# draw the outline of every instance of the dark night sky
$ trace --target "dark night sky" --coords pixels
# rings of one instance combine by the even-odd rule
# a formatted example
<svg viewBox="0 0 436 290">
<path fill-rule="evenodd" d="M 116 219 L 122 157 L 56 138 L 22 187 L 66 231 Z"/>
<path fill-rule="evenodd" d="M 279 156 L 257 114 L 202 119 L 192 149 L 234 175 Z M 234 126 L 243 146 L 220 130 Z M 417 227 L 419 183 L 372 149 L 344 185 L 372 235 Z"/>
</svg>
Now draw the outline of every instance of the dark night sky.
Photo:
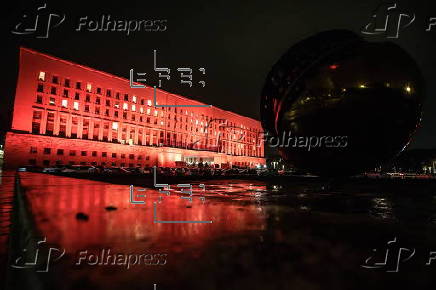
<svg viewBox="0 0 436 290">
<path fill-rule="evenodd" d="M 4 10 L 2 21 L 3 58 L 2 62 L 1 111 L 3 126 L 8 118 L 8 112 L 15 90 L 18 60 L 18 49 L 20 45 L 127 78 L 130 68 L 152 73 L 153 63 L 153 49 L 157 49 L 159 62 L 171 68 L 189 66 L 195 68 L 205 66 L 207 86 L 194 88 L 182 87 L 175 79 L 162 87 L 167 91 L 183 95 L 254 118 L 259 119 L 259 108 L 260 92 L 269 69 L 288 48 L 298 41 L 314 33 L 331 29 L 348 29 L 357 32 L 367 23 L 372 12 L 381 2 L 372 0 L 354 1 L 347 0 L 325 1 L 247 1 L 243 3 L 208 1 L 146 1 L 124 2 L 68 1 L 46 1 L 50 12 L 66 15 L 66 21 L 52 30 L 48 39 L 37 39 L 33 36 L 14 35 L 10 32 L 20 20 L 24 12 L 34 11 L 39 2 L 13 2 L 14 7 Z M 393 40 L 410 53 L 418 63 L 428 84 L 423 123 L 412 144 L 413 148 L 436 148 L 436 84 L 433 80 L 436 72 L 436 26 L 433 32 L 426 32 L 428 17 L 436 17 L 436 0 L 420 1 L 396 1 L 401 9 L 416 14 L 415 22 L 401 32 L 399 39 Z M 99 18 L 103 13 L 117 19 L 168 19 L 166 32 L 135 32 L 128 36 L 123 32 L 76 32 L 79 17 Z M 372 37 L 367 40 L 383 40 Z"/>
</svg>

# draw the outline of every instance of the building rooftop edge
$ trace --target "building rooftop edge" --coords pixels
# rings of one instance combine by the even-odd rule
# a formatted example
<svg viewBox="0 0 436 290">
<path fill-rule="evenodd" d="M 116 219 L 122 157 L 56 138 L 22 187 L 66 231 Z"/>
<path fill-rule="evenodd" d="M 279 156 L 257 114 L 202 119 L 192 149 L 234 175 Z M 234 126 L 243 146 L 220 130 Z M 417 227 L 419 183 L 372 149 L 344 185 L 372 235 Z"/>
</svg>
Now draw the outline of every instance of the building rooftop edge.
<svg viewBox="0 0 436 290">
<path fill-rule="evenodd" d="M 122 77 L 118 76 L 99 70 L 67 60 L 45 53 L 40 52 L 36 50 L 26 47 L 20 45 L 20 52 L 25 51 L 45 57 L 58 61 L 62 62 L 66 64 L 78 67 L 96 73 L 101 74 L 105 76 L 117 79 L 126 82 L 130 84 L 130 80 Z M 156 88 L 156 90 L 182 99 L 195 102 L 202 105 L 207 105 L 207 104 L 176 94 L 171 93 L 161 89 Z M 259 122 L 260 124 L 260 121 L 253 118 L 238 114 L 234 112 L 226 110 L 216 106 L 213 106 L 223 111 L 239 117 L 242 117 L 252 121 Z M 141 83 L 134 82 L 135 84 L 139 84 L 144 85 Z"/>
</svg>

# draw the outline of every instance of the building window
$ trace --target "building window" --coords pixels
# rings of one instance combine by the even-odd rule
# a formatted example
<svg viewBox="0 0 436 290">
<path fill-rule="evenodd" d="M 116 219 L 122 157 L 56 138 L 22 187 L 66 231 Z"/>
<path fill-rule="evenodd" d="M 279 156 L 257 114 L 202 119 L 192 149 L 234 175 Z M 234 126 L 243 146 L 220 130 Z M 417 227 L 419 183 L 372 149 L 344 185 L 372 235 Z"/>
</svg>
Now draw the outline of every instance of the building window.
<svg viewBox="0 0 436 290">
<path fill-rule="evenodd" d="M 100 108 L 99 107 L 95 107 L 95 114 L 100 114 Z"/>
<path fill-rule="evenodd" d="M 96 91 L 96 93 L 101 95 L 101 88 L 98 87 Z"/>
<path fill-rule="evenodd" d="M 57 149 L 57 155 L 64 155 L 64 149 Z"/>
<path fill-rule="evenodd" d="M 46 154 L 51 154 L 51 148 L 44 148 L 43 153 Z"/>
<path fill-rule="evenodd" d="M 111 90 L 109 89 L 106 90 L 106 95 L 107 97 L 111 97 Z"/>
<path fill-rule="evenodd" d="M 30 147 L 30 153 L 32 154 L 36 154 L 37 152 L 37 147 Z"/>
<path fill-rule="evenodd" d="M 96 104 L 100 105 L 100 102 L 101 100 L 98 96 L 95 101 L 95 105 Z"/>
<path fill-rule="evenodd" d="M 73 104 L 73 108 L 76 110 L 79 110 L 79 102 L 76 102 L 76 100 Z"/>
<path fill-rule="evenodd" d="M 92 85 L 89 83 L 87 83 L 86 90 L 87 92 L 91 92 L 92 88 Z"/>
<path fill-rule="evenodd" d="M 132 111 L 136 111 L 136 105 L 133 104 L 132 107 Z"/>
<path fill-rule="evenodd" d="M 129 154 L 129 159 L 134 159 L 134 154 Z"/>
<path fill-rule="evenodd" d="M 90 95 L 88 94 L 86 94 L 85 102 L 90 102 Z"/>
<path fill-rule="evenodd" d="M 132 102 L 136 103 L 137 101 L 137 97 L 136 96 L 132 96 Z"/>
<path fill-rule="evenodd" d="M 149 106 L 153 105 L 152 104 L 151 100 L 147 100 L 147 105 Z"/>
<path fill-rule="evenodd" d="M 114 116 L 117 117 L 119 116 L 118 111 L 114 111 Z"/>
<path fill-rule="evenodd" d="M 114 130 L 118 130 L 118 122 L 113 122 L 112 125 L 112 129 Z"/>
<path fill-rule="evenodd" d="M 146 156 L 145 160 L 149 160 L 151 158 L 148 156 Z"/>
<path fill-rule="evenodd" d="M 112 158 L 116 158 L 117 157 L 117 153 L 113 153 L 111 154 Z"/>
<path fill-rule="evenodd" d="M 81 87 L 81 82 L 76 82 L 76 89 L 79 89 L 80 91 Z"/>
<path fill-rule="evenodd" d="M 41 104 L 42 104 L 43 101 L 43 97 L 41 95 L 37 95 L 36 102 L 36 103 Z"/>
<path fill-rule="evenodd" d="M 68 98 L 69 94 L 69 91 L 66 89 L 64 89 L 63 94 L 63 96 Z"/>
<path fill-rule="evenodd" d="M 81 156 L 87 156 L 87 151 L 81 151 Z"/>
<path fill-rule="evenodd" d="M 69 79 L 65 79 L 64 84 L 64 86 L 69 88 L 70 86 L 70 80 Z"/>
<path fill-rule="evenodd" d="M 107 152 L 102 152 L 102 157 L 107 157 Z"/>
<path fill-rule="evenodd" d="M 37 88 L 37 92 L 44 92 L 43 87 L 43 85 L 42 84 L 38 84 Z"/>
<path fill-rule="evenodd" d="M 55 98 L 51 97 L 50 97 L 49 101 L 49 105 L 55 105 Z"/>
<path fill-rule="evenodd" d="M 53 76 L 52 79 L 52 83 L 57 84 L 58 84 L 58 77 L 57 76 Z"/>
<path fill-rule="evenodd" d="M 123 108 L 124 110 L 128 110 L 128 104 L 127 103 L 123 103 Z"/>
<path fill-rule="evenodd" d="M 64 99 L 62 101 L 62 107 L 63 107 L 67 108 L 68 106 L 68 100 Z"/>
<path fill-rule="evenodd" d="M 51 87 L 51 94 L 56 95 L 56 87 Z"/>
<path fill-rule="evenodd" d="M 92 156 L 95 157 L 97 156 L 97 151 L 92 151 Z"/>
<path fill-rule="evenodd" d="M 124 159 L 126 158 L 125 154 L 121 154 L 121 158 Z"/>
<path fill-rule="evenodd" d="M 85 105 L 85 110 L 84 108 L 85 112 L 89 112 L 90 108 L 89 105 Z"/>
<path fill-rule="evenodd" d="M 43 81 L 45 81 L 45 72 L 41 71 L 40 70 L 38 80 Z"/>
<path fill-rule="evenodd" d="M 124 96 L 124 100 L 127 101 L 128 101 L 128 94 L 125 94 Z"/>
<path fill-rule="evenodd" d="M 76 150 L 70 150 L 69 153 L 70 156 L 76 156 Z"/>
</svg>

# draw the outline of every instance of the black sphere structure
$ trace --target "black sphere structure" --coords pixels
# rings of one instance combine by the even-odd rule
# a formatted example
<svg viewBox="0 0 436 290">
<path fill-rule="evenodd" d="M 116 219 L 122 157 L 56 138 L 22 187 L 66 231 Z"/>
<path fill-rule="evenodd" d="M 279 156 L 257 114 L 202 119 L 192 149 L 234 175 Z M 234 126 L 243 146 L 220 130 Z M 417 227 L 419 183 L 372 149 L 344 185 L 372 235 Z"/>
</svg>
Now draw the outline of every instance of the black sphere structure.
<svg viewBox="0 0 436 290">
<path fill-rule="evenodd" d="M 344 30 L 333 30 L 319 33 L 296 44 L 289 49 L 272 68 L 266 79 L 261 98 L 261 110 L 262 124 L 266 134 L 267 146 L 276 147 L 282 157 L 296 168 L 322 176 L 349 176 L 374 168 L 393 159 L 408 145 L 421 120 L 422 104 L 424 93 L 424 82 L 420 71 L 416 63 L 407 52 L 392 42 L 368 42 L 352 32 Z"/>
</svg>

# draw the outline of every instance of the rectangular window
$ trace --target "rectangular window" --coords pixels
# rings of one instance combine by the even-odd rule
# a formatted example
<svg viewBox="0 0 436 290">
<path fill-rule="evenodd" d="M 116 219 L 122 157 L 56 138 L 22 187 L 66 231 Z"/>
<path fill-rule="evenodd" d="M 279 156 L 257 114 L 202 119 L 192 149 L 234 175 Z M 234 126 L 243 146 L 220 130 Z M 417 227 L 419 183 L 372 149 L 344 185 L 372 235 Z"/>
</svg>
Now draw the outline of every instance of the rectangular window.
<svg viewBox="0 0 436 290">
<path fill-rule="evenodd" d="M 56 87 L 51 87 L 51 94 L 56 95 Z"/>
<path fill-rule="evenodd" d="M 117 157 L 117 153 L 113 153 L 111 154 L 112 158 L 116 158 Z"/>
<path fill-rule="evenodd" d="M 107 152 L 102 152 L 102 157 L 107 157 Z"/>
<path fill-rule="evenodd" d="M 92 151 L 92 156 L 95 157 L 97 156 L 97 151 Z"/>
<path fill-rule="evenodd" d="M 51 148 L 44 148 L 43 153 L 46 154 L 51 154 Z"/>
<path fill-rule="evenodd" d="M 79 89 L 80 91 L 81 87 L 81 82 L 76 82 L 76 89 Z"/>
<path fill-rule="evenodd" d="M 73 99 L 77 100 L 80 100 L 80 93 L 76 92 L 75 94 L 75 98 Z"/>
<path fill-rule="evenodd" d="M 87 83 L 86 90 L 87 92 L 91 92 L 92 88 L 92 85 L 89 83 Z"/>
<path fill-rule="evenodd" d="M 102 92 L 101 88 L 98 87 L 96 91 L 97 94 L 101 94 L 101 90 Z"/>
<path fill-rule="evenodd" d="M 58 77 L 57 76 L 53 76 L 52 79 L 52 83 L 57 84 L 58 84 Z"/>
<path fill-rule="evenodd" d="M 37 152 L 37 147 L 30 147 L 30 153 L 32 154 L 36 154 Z"/>
<path fill-rule="evenodd" d="M 106 94 L 107 97 L 111 97 L 111 90 L 109 89 L 107 89 Z"/>
<path fill-rule="evenodd" d="M 70 86 L 70 80 L 69 79 L 65 79 L 64 84 L 64 86 L 69 88 Z"/>
<path fill-rule="evenodd" d="M 87 156 L 87 151 L 81 151 L 81 156 Z"/>
<path fill-rule="evenodd" d="M 37 88 L 37 92 L 44 92 L 43 87 L 43 85 L 42 84 L 38 84 Z"/>
<path fill-rule="evenodd" d="M 89 112 L 90 108 L 90 106 L 89 105 L 85 105 L 85 110 L 84 108 L 85 112 Z"/>
<path fill-rule="evenodd" d="M 69 91 L 66 89 L 64 89 L 63 94 L 63 96 L 68 98 L 69 94 Z"/>
<path fill-rule="evenodd" d="M 67 108 L 68 106 L 68 100 L 63 99 L 62 102 L 62 107 L 63 107 Z"/>
<path fill-rule="evenodd" d="M 124 110 L 128 110 L 128 104 L 127 103 L 123 103 L 123 108 Z"/>
<path fill-rule="evenodd" d="M 79 102 L 75 101 L 73 104 L 73 108 L 76 110 L 79 110 Z"/>
<path fill-rule="evenodd" d="M 112 125 L 112 129 L 114 130 L 118 130 L 118 122 L 113 122 Z"/>
<path fill-rule="evenodd" d="M 55 98 L 51 97 L 50 96 L 49 103 L 51 105 L 55 105 Z"/>
<path fill-rule="evenodd" d="M 121 158 L 124 158 L 122 159 L 126 158 L 125 154 L 121 154 Z"/>
<path fill-rule="evenodd" d="M 134 159 L 134 154 L 129 154 L 129 159 Z"/>
<path fill-rule="evenodd" d="M 45 81 L 45 72 L 41 71 L 40 70 L 38 80 L 43 81 Z"/>
<path fill-rule="evenodd" d="M 136 96 L 132 96 L 132 102 L 136 103 L 137 101 L 137 97 Z"/>
<path fill-rule="evenodd" d="M 70 156 L 76 156 L 76 150 L 70 150 L 69 153 Z"/>
<path fill-rule="evenodd" d="M 41 95 L 37 95 L 36 102 L 36 103 L 41 104 L 43 103 L 43 97 Z"/>
<path fill-rule="evenodd" d="M 64 155 L 64 149 L 57 149 L 57 155 Z"/>
</svg>

